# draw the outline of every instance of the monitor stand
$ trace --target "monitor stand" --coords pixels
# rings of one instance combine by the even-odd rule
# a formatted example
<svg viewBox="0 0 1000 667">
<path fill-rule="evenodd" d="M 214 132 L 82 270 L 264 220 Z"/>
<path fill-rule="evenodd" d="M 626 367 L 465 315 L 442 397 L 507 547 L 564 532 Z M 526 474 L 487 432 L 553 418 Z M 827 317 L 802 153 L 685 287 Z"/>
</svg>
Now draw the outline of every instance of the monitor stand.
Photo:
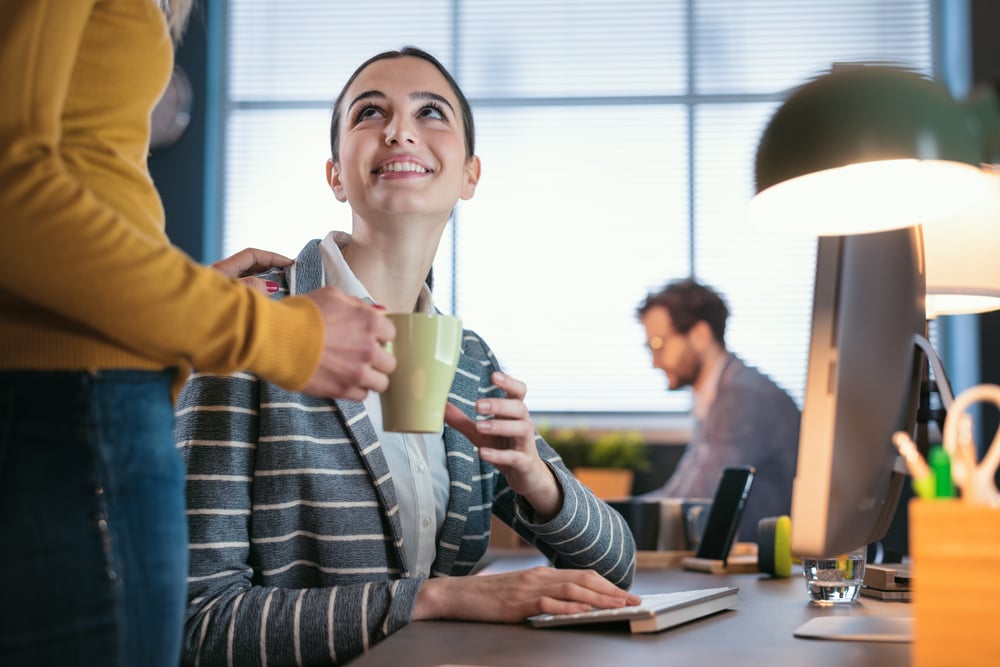
<svg viewBox="0 0 1000 667">
<path fill-rule="evenodd" d="M 794 636 L 802 638 L 850 641 L 890 642 L 903 643 L 913 642 L 912 617 L 850 616 L 827 616 L 813 618 L 795 630 Z"/>
</svg>

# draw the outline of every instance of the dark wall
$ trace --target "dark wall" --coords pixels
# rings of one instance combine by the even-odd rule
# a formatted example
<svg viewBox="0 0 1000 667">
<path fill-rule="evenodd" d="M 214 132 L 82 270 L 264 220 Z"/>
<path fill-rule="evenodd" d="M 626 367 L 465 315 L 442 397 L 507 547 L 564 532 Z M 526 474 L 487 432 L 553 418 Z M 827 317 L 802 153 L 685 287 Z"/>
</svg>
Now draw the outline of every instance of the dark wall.
<svg viewBox="0 0 1000 667">
<path fill-rule="evenodd" d="M 1000 77 L 1000 22 L 1000 4 L 993 0 L 972 0 L 970 5 L 972 28 L 972 60 L 973 80 L 978 83 L 987 83 Z"/>
<path fill-rule="evenodd" d="M 994 0 L 971 0 L 972 36 L 972 71 L 974 83 L 1000 85 L 1000 4 Z M 1000 311 L 978 316 L 979 322 L 981 358 L 980 381 L 984 383 L 1000 384 Z M 988 445 L 1000 426 L 1000 417 L 996 410 L 987 408 L 982 415 L 983 423 L 979 433 L 978 442 Z"/>
<path fill-rule="evenodd" d="M 193 91 L 193 102 L 190 123 L 178 142 L 170 146 L 154 151 L 149 158 L 149 169 L 163 201 L 166 212 L 166 231 L 172 242 L 199 261 L 218 259 L 204 257 L 204 231 L 206 227 L 204 208 L 206 199 L 205 178 L 206 115 L 205 111 L 207 62 L 206 19 L 203 12 L 194 11 L 183 39 L 176 53 L 176 61 L 189 77 Z"/>
</svg>

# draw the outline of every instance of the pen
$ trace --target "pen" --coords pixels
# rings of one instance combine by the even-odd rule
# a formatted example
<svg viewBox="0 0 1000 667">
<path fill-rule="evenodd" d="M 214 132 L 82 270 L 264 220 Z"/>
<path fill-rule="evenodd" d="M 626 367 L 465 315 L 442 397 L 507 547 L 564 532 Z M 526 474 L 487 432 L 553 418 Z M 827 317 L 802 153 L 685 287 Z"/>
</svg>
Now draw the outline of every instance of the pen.
<svg viewBox="0 0 1000 667">
<path fill-rule="evenodd" d="M 892 437 L 893 442 L 906 464 L 912 479 L 912 487 L 916 495 L 923 499 L 930 499 L 936 497 L 936 489 L 935 476 L 919 452 L 911 437 L 903 431 L 897 431 Z"/>
<path fill-rule="evenodd" d="M 934 496 L 937 498 L 951 498 L 955 497 L 955 491 L 951 471 L 951 461 L 950 457 L 943 447 L 939 445 L 934 445 L 929 452 L 929 462 L 935 482 L 935 492 Z"/>
</svg>

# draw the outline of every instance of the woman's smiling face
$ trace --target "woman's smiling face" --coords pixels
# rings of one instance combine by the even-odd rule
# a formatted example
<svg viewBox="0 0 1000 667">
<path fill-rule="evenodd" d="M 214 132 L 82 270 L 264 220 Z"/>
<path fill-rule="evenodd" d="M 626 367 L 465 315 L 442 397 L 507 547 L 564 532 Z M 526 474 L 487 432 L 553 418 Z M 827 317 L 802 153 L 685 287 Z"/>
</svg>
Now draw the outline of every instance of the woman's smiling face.
<svg viewBox="0 0 1000 667">
<path fill-rule="evenodd" d="M 353 81 L 343 97 L 339 133 L 339 159 L 331 168 L 330 183 L 338 200 L 347 201 L 365 220 L 376 214 L 416 214 L 447 218 L 459 198 L 466 199 L 472 197 L 479 174 L 479 158 L 468 159 L 459 100 L 445 78 L 434 65 L 420 58 L 406 56 L 376 61 L 367 66 Z"/>
</svg>

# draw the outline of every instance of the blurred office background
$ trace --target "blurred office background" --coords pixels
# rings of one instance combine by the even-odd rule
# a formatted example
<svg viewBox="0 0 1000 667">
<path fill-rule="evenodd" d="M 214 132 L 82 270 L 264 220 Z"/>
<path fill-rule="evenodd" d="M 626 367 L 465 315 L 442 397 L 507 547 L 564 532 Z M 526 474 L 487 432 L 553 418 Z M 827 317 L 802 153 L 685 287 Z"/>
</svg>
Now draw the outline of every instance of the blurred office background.
<svg viewBox="0 0 1000 667">
<path fill-rule="evenodd" d="M 154 151 L 149 165 L 165 202 L 169 236 L 195 258 L 208 262 L 250 245 L 295 255 L 307 240 L 350 227 L 349 208 L 332 198 L 324 179 L 331 102 L 355 67 L 374 53 L 412 43 L 434 53 L 452 70 L 473 105 L 484 174 L 475 198 L 458 206 L 435 265 L 437 303 L 486 337 L 510 372 L 529 383 L 528 403 L 540 420 L 595 429 L 640 428 L 653 442 L 683 444 L 687 432 L 688 392 L 666 393 L 662 374 L 652 368 L 633 309 L 646 292 L 691 272 L 726 294 L 732 313 L 727 339 L 730 348 L 771 375 L 801 404 L 809 333 L 815 239 L 783 237 L 747 226 L 743 211 L 753 192 L 753 155 L 765 122 L 791 89 L 839 62 L 891 62 L 933 76 L 959 97 L 1000 74 L 1000 4 L 990 0 L 727 0 L 386 0 L 374 6 L 333 0 L 202 0 L 176 57 L 194 87 L 191 123 L 177 143 Z M 1000 314 L 940 318 L 931 332 L 957 390 L 978 382 L 1000 382 Z M 996 414 L 985 415 L 983 434 L 996 430 Z"/>
</svg>

